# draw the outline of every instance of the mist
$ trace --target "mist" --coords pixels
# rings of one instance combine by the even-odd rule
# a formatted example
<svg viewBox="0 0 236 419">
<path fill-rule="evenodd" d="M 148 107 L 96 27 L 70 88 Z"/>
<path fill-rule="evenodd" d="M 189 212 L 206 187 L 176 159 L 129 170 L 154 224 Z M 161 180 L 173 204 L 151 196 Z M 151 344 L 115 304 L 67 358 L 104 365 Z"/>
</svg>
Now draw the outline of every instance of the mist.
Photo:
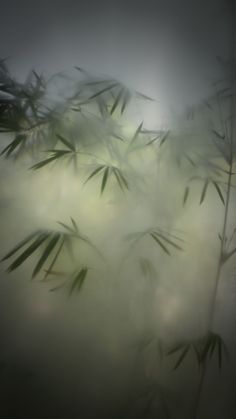
<svg viewBox="0 0 236 419">
<path fill-rule="evenodd" d="M 233 171 L 235 149 L 234 126 L 234 101 L 235 81 L 230 68 L 235 65 L 231 45 L 233 15 L 226 1 L 177 1 L 117 2 L 104 0 L 100 2 L 12 2 L 3 6 L 0 29 L 1 47 L 0 99 L 17 98 L 16 103 L 28 103 L 30 89 L 38 88 L 44 92 L 36 101 L 36 112 L 30 103 L 26 119 L 17 121 L 20 128 L 5 130 L 5 107 L 1 123 L 0 197 L 1 259 L 1 324 L 2 342 L 0 360 L 1 413 L 4 418 L 103 418 L 233 419 L 235 415 L 234 385 L 235 379 L 235 222 L 234 218 L 235 194 Z M 23 239 L 36 231 L 50 232 L 49 240 L 59 240 L 46 260 L 33 276 L 46 242 L 15 268 L 14 261 L 29 245 L 10 256 L 5 256 Z M 5 74 L 16 83 L 16 95 L 1 88 L 6 85 Z M 7 149 L 18 133 L 28 136 L 26 142 Z M 37 117 L 47 124 L 32 129 L 26 125 Z M 45 163 L 58 149 L 69 154 Z M 62 247 L 55 264 L 53 252 L 61 239 Z M 67 232 L 69 239 L 64 246 L 64 236 Z"/>
</svg>

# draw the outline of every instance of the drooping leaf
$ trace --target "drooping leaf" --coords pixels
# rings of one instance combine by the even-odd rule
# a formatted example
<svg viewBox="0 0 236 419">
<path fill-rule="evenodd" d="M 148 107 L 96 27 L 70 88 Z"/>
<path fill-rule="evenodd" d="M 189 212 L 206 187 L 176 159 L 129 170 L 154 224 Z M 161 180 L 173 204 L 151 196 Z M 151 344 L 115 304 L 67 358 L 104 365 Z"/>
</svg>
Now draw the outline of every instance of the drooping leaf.
<svg viewBox="0 0 236 419">
<path fill-rule="evenodd" d="M 8 271 L 9 273 L 17 268 L 27 259 L 38 249 L 49 236 L 50 234 L 49 232 L 45 232 L 41 234 L 36 239 L 20 256 L 9 266 Z"/>
<path fill-rule="evenodd" d="M 46 247 L 39 260 L 34 269 L 32 274 L 32 278 L 34 278 L 39 272 L 48 258 L 51 254 L 53 250 L 58 242 L 61 236 L 60 233 L 57 233 L 53 234 L 51 239 Z"/>
<path fill-rule="evenodd" d="M 6 157 L 9 157 L 17 147 L 22 145 L 25 144 L 26 140 L 27 140 L 27 136 L 23 134 L 18 134 L 13 141 L 4 148 L 0 155 L 6 155 Z"/>
<path fill-rule="evenodd" d="M 117 107 L 118 106 L 122 96 L 124 92 L 124 88 L 122 87 L 119 92 L 114 102 L 110 112 L 111 116 L 114 113 Z"/>
<path fill-rule="evenodd" d="M 110 168 L 111 167 L 107 166 L 104 172 L 101 185 L 101 194 L 102 194 L 104 190 L 108 179 Z"/>
<path fill-rule="evenodd" d="M 61 142 L 68 148 L 72 151 L 74 152 L 76 151 L 75 148 L 74 144 L 71 143 L 65 138 L 59 134 L 56 134 L 56 135 Z"/>
<path fill-rule="evenodd" d="M 216 189 L 221 200 L 223 204 L 224 205 L 225 205 L 225 201 L 221 190 L 217 182 L 216 181 L 212 181 L 212 182 Z"/>
<path fill-rule="evenodd" d="M 183 199 L 183 205 L 185 205 L 187 201 L 189 195 L 190 189 L 188 186 L 185 188 Z"/>
<path fill-rule="evenodd" d="M 189 344 L 188 346 L 187 344 L 184 349 L 183 347 L 183 349 L 173 369 L 176 370 L 181 364 L 185 358 L 190 348 Z"/>
<path fill-rule="evenodd" d="M 19 250 L 23 247 L 34 238 L 40 234 L 40 231 L 36 231 L 28 236 L 20 242 L 9 252 L 0 260 L 3 261 L 4 261 L 9 258 Z"/>
<path fill-rule="evenodd" d="M 160 239 L 153 233 L 150 233 L 150 236 L 154 239 L 163 250 L 166 254 L 170 255 L 170 253 L 166 246 L 162 243 Z"/>
<path fill-rule="evenodd" d="M 209 180 L 207 179 L 204 184 L 201 195 L 200 200 L 200 204 L 202 204 L 205 198 L 207 190 L 209 184 Z"/>
<path fill-rule="evenodd" d="M 72 294 L 75 290 L 80 291 L 83 285 L 83 284 L 88 272 L 88 268 L 82 268 L 76 275 L 72 283 L 70 290 L 70 294 Z"/>
<path fill-rule="evenodd" d="M 118 84 L 117 82 L 115 83 L 114 83 L 110 85 L 105 87 L 99 91 L 95 93 L 91 96 L 90 95 L 89 100 L 91 100 L 97 97 L 110 90 L 119 85 Z"/>
<path fill-rule="evenodd" d="M 85 184 L 93 177 L 103 169 L 106 167 L 105 165 L 101 165 L 97 167 L 89 176 L 84 183 Z"/>
</svg>

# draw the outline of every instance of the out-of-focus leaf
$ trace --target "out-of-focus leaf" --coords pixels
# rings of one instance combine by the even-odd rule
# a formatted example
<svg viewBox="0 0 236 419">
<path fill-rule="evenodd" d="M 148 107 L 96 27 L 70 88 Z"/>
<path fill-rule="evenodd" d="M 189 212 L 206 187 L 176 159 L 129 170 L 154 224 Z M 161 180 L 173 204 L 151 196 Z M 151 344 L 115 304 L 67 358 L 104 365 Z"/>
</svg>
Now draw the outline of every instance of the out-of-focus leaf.
<svg viewBox="0 0 236 419">
<path fill-rule="evenodd" d="M 207 179 L 204 184 L 201 195 L 200 200 L 200 204 L 202 204 L 205 198 L 207 190 L 209 183 L 209 179 Z"/>
<path fill-rule="evenodd" d="M 32 278 L 34 278 L 39 272 L 42 268 L 44 264 L 48 258 L 51 254 L 53 250 L 58 242 L 61 236 L 60 233 L 57 233 L 53 234 L 51 239 L 46 247 L 39 260 L 34 269 L 32 274 Z"/>
<path fill-rule="evenodd" d="M 101 95 L 106 92 L 116 87 L 117 85 L 118 87 L 118 83 L 117 82 L 112 84 L 108 86 L 107 86 L 95 93 L 91 96 L 90 95 L 89 100 L 91 100 L 95 98 L 100 95 Z"/>
<path fill-rule="evenodd" d="M 6 155 L 6 157 L 9 157 L 17 147 L 24 145 L 27 139 L 27 136 L 22 134 L 18 134 L 13 141 L 4 148 L 0 155 Z"/>
<path fill-rule="evenodd" d="M 70 294 L 72 294 L 75 290 L 80 291 L 83 285 L 83 284 L 88 272 L 88 268 L 82 268 L 76 275 L 74 279 L 73 280 L 70 290 Z"/>
<path fill-rule="evenodd" d="M 61 142 L 69 149 L 74 152 L 76 151 L 75 148 L 74 144 L 71 144 L 69 141 L 59 134 L 56 134 L 56 135 Z"/>
<path fill-rule="evenodd" d="M 103 175 L 101 186 L 101 194 L 102 194 L 104 190 L 108 179 L 110 168 L 109 166 L 107 167 L 106 168 Z"/>
<path fill-rule="evenodd" d="M 212 181 L 212 182 L 216 189 L 221 200 L 223 204 L 224 205 L 225 205 L 225 201 L 221 190 L 217 182 L 216 181 Z"/>
<path fill-rule="evenodd" d="M 185 358 L 190 348 L 189 345 L 186 345 L 185 349 L 184 347 L 174 367 L 174 370 L 176 370 L 181 364 Z"/>
<path fill-rule="evenodd" d="M 36 251 L 49 236 L 51 234 L 48 232 L 43 232 L 45 233 L 41 233 L 36 239 L 20 256 L 9 266 L 8 271 L 9 273 L 17 268 L 27 259 Z"/>
<path fill-rule="evenodd" d="M 188 186 L 185 188 L 183 199 L 183 205 L 185 205 L 187 201 L 189 195 L 190 189 Z"/>
<path fill-rule="evenodd" d="M 105 165 L 101 165 L 97 167 L 89 176 L 84 183 L 85 184 L 93 177 L 103 169 L 106 167 Z"/>
<path fill-rule="evenodd" d="M 121 100 L 122 96 L 124 92 L 124 88 L 122 87 L 119 92 L 114 102 L 110 112 L 111 116 L 114 113 Z"/>
<path fill-rule="evenodd" d="M 163 251 L 169 255 L 170 255 L 170 253 L 166 246 L 165 246 L 157 236 L 152 233 L 150 233 L 150 235 L 158 244 L 163 250 Z"/>
</svg>

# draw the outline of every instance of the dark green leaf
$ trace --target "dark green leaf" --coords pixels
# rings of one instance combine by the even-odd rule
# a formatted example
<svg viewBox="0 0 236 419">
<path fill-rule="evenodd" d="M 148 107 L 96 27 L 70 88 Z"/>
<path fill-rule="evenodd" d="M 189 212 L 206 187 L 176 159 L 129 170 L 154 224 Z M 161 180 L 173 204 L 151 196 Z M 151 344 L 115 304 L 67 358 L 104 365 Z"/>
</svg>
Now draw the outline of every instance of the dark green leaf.
<svg viewBox="0 0 236 419">
<path fill-rule="evenodd" d="M 40 234 L 40 231 L 36 231 L 28 236 L 23 240 L 17 244 L 14 248 L 3 257 L 1 261 L 4 261 L 9 258 L 14 254 L 20 249 L 27 244 L 27 243 Z"/>
<path fill-rule="evenodd" d="M 163 251 L 169 255 L 170 255 L 170 253 L 168 249 L 166 247 L 157 236 L 152 233 L 150 233 L 151 236 L 154 240 L 155 241 L 157 242 L 159 246 L 163 249 Z"/>
<path fill-rule="evenodd" d="M 9 272 L 13 271 L 14 270 L 22 264 L 31 254 L 35 252 L 42 243 L 49 237 L 50 233 L 46 232 L 48 233 L 43 233 L 39 235 L 39 236 L 23 253 L 9 266 L 8 271 Z"/>
<path fill-rule="evenodd" d="M 187 354 L 190 348 L 190 346 L 189 345 L 185 345 L 187 346 L 183 349 L 181 354 L 176 363 L 174 367 L 174 370 L 176 370 L 180 365 L 183 361 Z"/>
<path fill-rule="evenodd" d="M 84 183 L 85 184 L 93 177 L 103 169 L 107 166 L 104 165 L 100 165 L 102 166 L 97 167 L 90 175 L 86 180 Z"/>
<path fill-rule="evenodd" d="M 187 186 L 185 189 L 183 199 L 183 205 L 185 205 L 187 201 L 189 194 L 190 188 Z"/>
<path fill-rule="evenodd" d="M 56 134 L 56 135 L 63 144 L 70 149 L 70 150 L 75 152 L 76 150 L 75 151 L 75 146 L 69 142 L 69 141 L 59 134 Z"/>
<path fill-rule="evenodd" d="M 83 285 L 83 284 L 88 272 L 88 268 L 82 268 L 75 277 L 72 283 L 70 290 L 70 294 L 72 294 L 74 290 L 80 291 Z"/>
<path fill-rule="evenodd" d="M 102 194 L 105 188 L 108 178 L 110 168 L 109 166 L 107 167 L 106 168 L 103 175 L 101 186 L 101 194 Z"/>
<path fill-rule="evenodd" d="M 114 113 L 117 107 L 118 106 L 124 91 L 124 88 L 122 87 L 119 92 L 114 102 L 110 112 L 111 116 Z"/>
<path fill-rule="evenodd" d="M 200 204 L 202 204 L 206 195 L 207 190 L 209 182 L 209 180 L 207 179 L 204 184 L 202 191 L 200 200 Z"/>
<path fill-rule="evenodd" d="M 54 233 L 52 237 L 41 256 L 33 271 L 32 275 L 32 279 L 33 278 L 37 275 L 48 258 L 52 252 L 59 240 L 61 236 L 61 234 L 59 233 Z"/>
<path fill-rule="evenodd" d="M 93 99 L 102 94 L 112 89 L 118 85 L 117 81 L 116 83 L 110 84 L 112 85 L 107 86 L 101 90 L 97 92 L 91 96 L 90 95 L 89 100 Z"/>
<path fill-rule="evenodd" d="M 224 205 L 225 205 L 225 201 L 223 195 L 219 186 L 217 183 L 218 182 L 213 181 L 212 182 L 216 189 L 221 200 L 223 204 Z"/>
</svg>

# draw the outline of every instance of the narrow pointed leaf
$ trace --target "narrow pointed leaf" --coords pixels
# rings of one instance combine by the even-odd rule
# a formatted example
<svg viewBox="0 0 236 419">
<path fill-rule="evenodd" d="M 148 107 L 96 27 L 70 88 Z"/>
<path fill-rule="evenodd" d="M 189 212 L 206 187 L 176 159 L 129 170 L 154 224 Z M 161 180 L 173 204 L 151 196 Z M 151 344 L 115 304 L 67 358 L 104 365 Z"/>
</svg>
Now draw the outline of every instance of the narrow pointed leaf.
<svg viewBox="0 0 236 419">
<path fill-rule="evenodd" d="M 205 198 L 207 190 L 209 184 L 209 180 L 207 179 L 204 184 L 201 195 L 200 200 L 200 204 L 202 204 Z"/>
<path fill-rule="evenodd" d="M 101 95 L 106 92 L 112 89 L 118 85 L 117 81 L 116 83 L 110 84 L 112 85 L 107 86 L 94 94 L 93 95 L 89 97 L 89 100 L 93 99 L 100 95 Z"/>
<path fill-rule="evenodd" d="M 170 255 L 170 253 L 168 249 L 166 247 L 161 241 L 161 240 L 152 233 L 150 233 L 151 236 L 158 244 L 163 250 L 163 251 L 169 255 Z"/>
<path fill-rule="evenodd" d="M 223 204 L 224 205 L 225 205 L 225 201 L 221 190 L 218 184 L 216 183 L 218 182 L 213 181 L 212 182 L 216 189 L 221 200 Z"/>
<path fill-rule="evenodd" d="M 79 272 L 74 279 L 70 290 L 70 294 L 72 294 L 74 290 L 80 291 L 83 285 L 83 284 L 88 272 L 88 268 L 82 268 Z"/>
<path fill-rule="evenodd" d="M 56 233 L 51 239 L 46 247 L 34 269 L 32 274 L 32 278 L 33 278 L 37 275 L 48 258 L 52 252 L 61 236 L 60 233 Z"/>
<path fill-rule="evenodd" d="M 72 151 L 74 151 L 75 153 L 76 149 L 75 151 L 75 146 L 67 140 L 62 136 L 60 134 L 56 134 L 56 135 L 61 142 Z"/>
<path fill-rule="evenodd" d="M 110 112 L 111 116 L 115 111 L 116 109 L 119 104 L 120 101 L 123 93 L 124 92 L 124 88 L 122 87 L 119 92 L 114 102 Z"/>
<path fill-rule="evenodd" d="M 30 241 L 34 238 L 40 234 L 40 231 L 36 231 L 28 236 L 23 240 L 20 242 L 9 252 L 0 260 L 3 261 L 4 261 L 9 258 L 24 246 Z"/>
<path fill-rule="evenodd" d="M 190 188 L 187 186 L 185 189 L 183 199 L 183 205 L 185 205 L 187 201 L 189 194 Z"/>
<path fill-rule="evenodd" d="M 90 175 L 86 180 L 84 183 L 85 184 L 93 177 L 103 169 L 105 168 L 105 165 L 100 165 L 102 166 L 97 167 Z"/>
<path fill-rule="evenodd" d="M 180 365 L 183 361 L 187 354 L 189 350 L 189 345 L 186 345 L 186 346 L 183 350 L 174 367 L 174 370 L 176 370 Z"/>
<path fill-rule="evenodd" d="M 49 237 L 50 233 L 42 233 L 24 252 L 9 266 L 8 271 L 9 273 L 17 268 L 37 250 L 40 245 Z"/>
<path fill-rule="evenodd" d="M 102 194 L 105 188 L 108 178 L 110 168 L 109 166 L 105 168 L 104 174 L 102 179 L 101 188 L 101 194 Z"/>
</svg>

